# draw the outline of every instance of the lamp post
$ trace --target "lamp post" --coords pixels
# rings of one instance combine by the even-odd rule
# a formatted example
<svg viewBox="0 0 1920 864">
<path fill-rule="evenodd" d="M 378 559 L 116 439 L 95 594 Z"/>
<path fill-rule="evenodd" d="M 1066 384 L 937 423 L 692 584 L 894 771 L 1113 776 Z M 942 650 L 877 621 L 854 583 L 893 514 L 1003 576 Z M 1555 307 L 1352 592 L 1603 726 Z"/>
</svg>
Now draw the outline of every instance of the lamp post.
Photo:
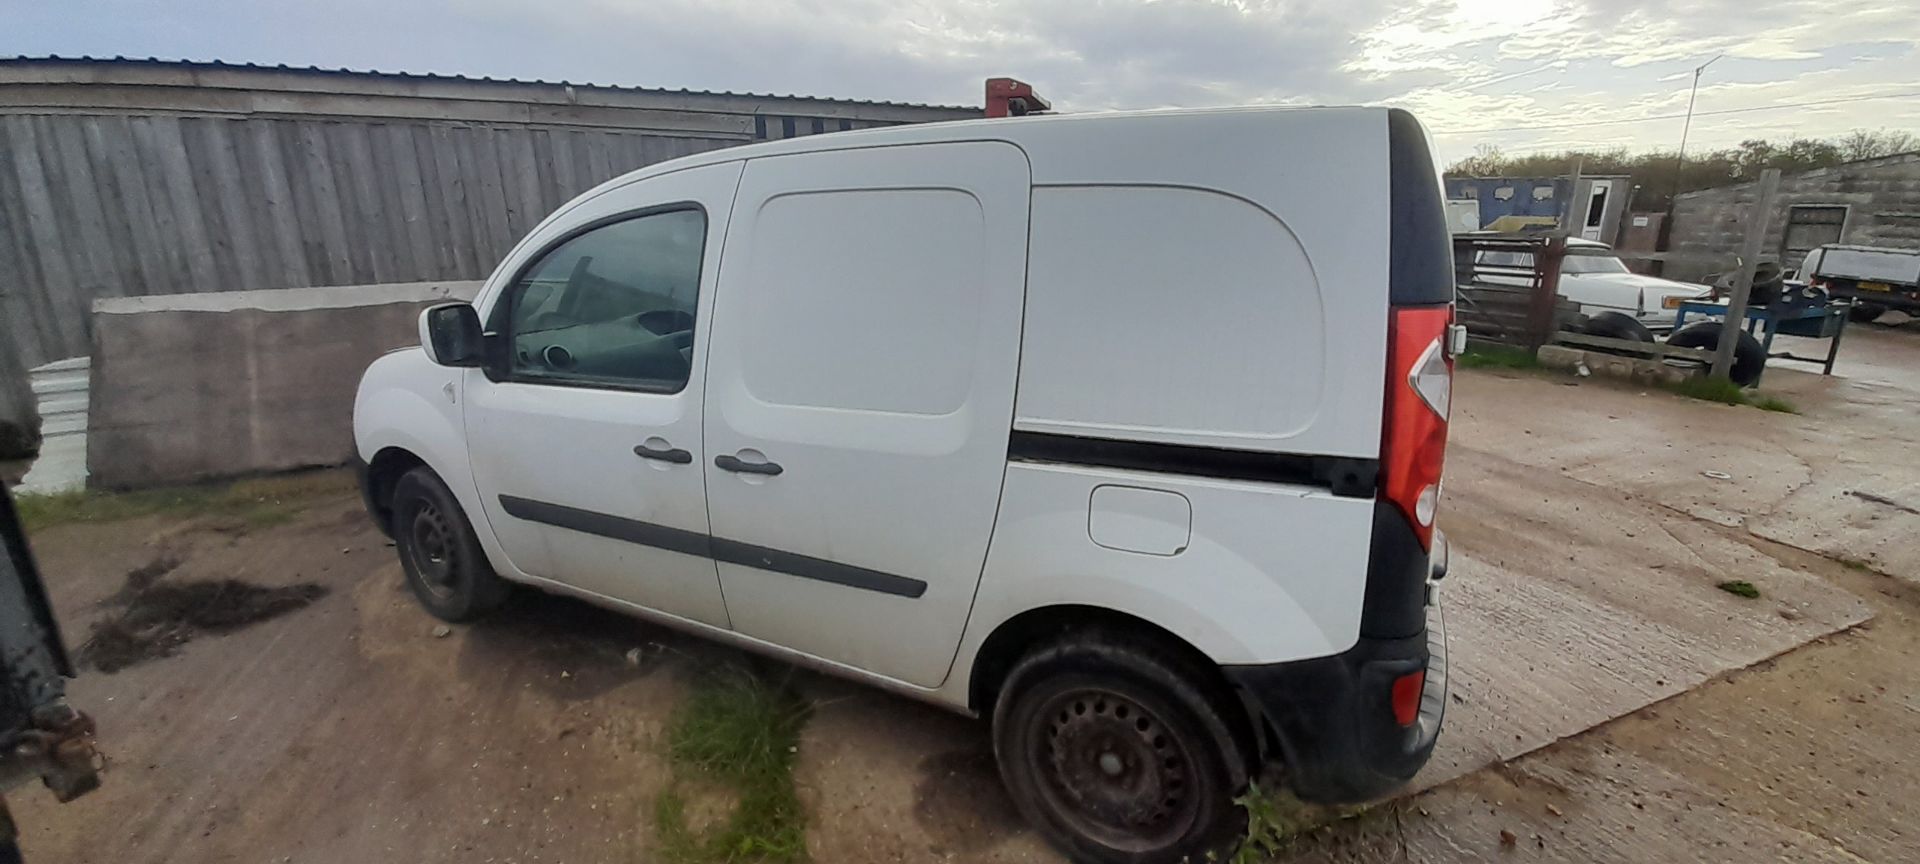
<svg viewBox="0 0 1920 864">
<path fill-rule="evenodd" d="M 1682 169 L 1684 162 L 1685 150 L 1700 79 L 1705 69 L 1725 55 L 1720 54 L 1693 69 L 1693 78 L 1683 131 L 1676 160 L 1676 167 L 1671 196 L 1676 198 L 1680 191 Z"/>
</svg>

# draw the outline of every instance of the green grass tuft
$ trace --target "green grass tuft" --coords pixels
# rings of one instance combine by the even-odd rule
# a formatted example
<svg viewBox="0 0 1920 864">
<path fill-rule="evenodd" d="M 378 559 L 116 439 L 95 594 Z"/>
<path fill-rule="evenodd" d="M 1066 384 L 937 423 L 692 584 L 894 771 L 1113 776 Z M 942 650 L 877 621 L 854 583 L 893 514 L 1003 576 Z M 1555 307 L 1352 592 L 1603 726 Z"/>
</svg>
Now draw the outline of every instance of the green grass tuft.
<svg viewBox="0 0 1920 864">
<path fill-rule="evenodd" d="M 247 529 L 265 528 L 290 521 L 309 500 L 349 490 L 354 480 L 346 472 L 312 472 L 244 480 L 229 484 L 187 486 L 125 492 L 83 490 L 50 494 L 21 494 L 14 500 L 26 530 L 33 531 L 63 524 L 112 522 L 157 515 L 206 516 Z"/>
<path fill-rule="evenodd" d="M 1768 411 L 1795 414 L 1800 413 L 1796 406 L 1786 400 L 1776 396 L 1748 392 L 1730 381 L 1703 376 L 1696 376 L 1683 379 L 1676 383 L 1663 385 L 1665 389 L 1682 396 L 1731 405 L 1749 405 Z"/>
<path fill-rule="evenodd" d="M 793 862 L 806 858 L 804 812 L 793 783 L 792 771 L 800 733 L 808 714 L 808 704 L 784 681 L 774 682 L 739 667 L 727 666 L 706 673 L 676 712 L 668 731 L 668 754 L 676 774 L 655 804 L 655 824 L 666 860 L 677 862 Z M 735 795 L 734 812 L 718 825 L 698 833 L 688 826 L 680 784 L 695 775 L 720 784 Z"/>
<path fill-rule="evenodd" d="M 1232 864 L 1256 864 L 1282 853 L 1297 835 L 1313 827 L 1315 823 L 1305 815 L 1299 802 L 1290 796 L 1263 792 L 1257 783 L 1250 783 L 1247 791 L 1233 802 L 1247 812 L 1247 833 L 1231 858 Z"/>
<path fill-rule="evenodd" d="M 1246 792 L 1233 800 L 1235 805 L 1245 810 L 1247 818 L 1246 835 L 1228 860 L 1232 864 L 1259 864 L 1293 852 L 1304 840 L 1310 846 L 1317 842 L 1308 838 L 1347 826 L 1359 829 L 1378 817 L 1397 817 L 1393 802 L 1382 805 L 1328 806 L 1305 803 L 1285 790 L 1263 791 L 1257 783 L 1250 783 Z M 1208 860 L 1215 860 L 1210 852 Z"/>
<path fill-rule="evenodd" d="M 1732 580 L 1718 583 L 1717 587 L 1722 590 L 1734 595 L 1749 599 L 1755 599 L 1761 596 L 1759 589 L 1750 582 L 1743 580 Z"/>
<path fill-rule="evenodd" d="M 1747 396 L 1740 386 L 1726 380 L 1703 376 L 1687 377 L 1667 387 L 1674 393 L 1692 398 L 1732 405 L 1747 404 Z"/>
<path fill-rule="evenodd" d="M 1456 365 L 1467 368 L 1535 369 L 1541 367 L 1537 357 L 1534 353 L 1524 349 L 1494 344 L 1474 344 L 1467 351 L 1456 358 Z"/>
</svg>

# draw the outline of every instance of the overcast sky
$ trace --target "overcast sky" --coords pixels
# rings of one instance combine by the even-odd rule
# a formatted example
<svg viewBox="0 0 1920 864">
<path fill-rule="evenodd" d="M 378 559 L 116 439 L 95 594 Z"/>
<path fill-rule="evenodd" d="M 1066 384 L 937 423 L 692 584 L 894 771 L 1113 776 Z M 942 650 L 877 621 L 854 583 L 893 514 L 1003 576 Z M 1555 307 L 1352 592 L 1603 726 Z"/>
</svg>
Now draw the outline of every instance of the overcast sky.
<svg viewBox="0 0 1920 864">
<path fill-rule="evenodd" d="M 1064 110 L 1269 103 L 1398 105 L 1417 111 L 1451 160 L 1486 142 L 1513 154 L 1575 145 L 1671 149 L 1679 137 L 1693 67 L 1725 53 L 1703 76 L 1689 150 L 1731 145 L 1746 137 L 1831 136 L 1859 127 L 1920 131 L 1920 13 L 1915 0 L 1230 0 L 764 0 L 572 0 L 563 3 L 456 0 L 0 0 L 0 53 L 183 58 L 978 105 L 984 77 L 1007 74 L 1029 81 Z"/>
</svg>

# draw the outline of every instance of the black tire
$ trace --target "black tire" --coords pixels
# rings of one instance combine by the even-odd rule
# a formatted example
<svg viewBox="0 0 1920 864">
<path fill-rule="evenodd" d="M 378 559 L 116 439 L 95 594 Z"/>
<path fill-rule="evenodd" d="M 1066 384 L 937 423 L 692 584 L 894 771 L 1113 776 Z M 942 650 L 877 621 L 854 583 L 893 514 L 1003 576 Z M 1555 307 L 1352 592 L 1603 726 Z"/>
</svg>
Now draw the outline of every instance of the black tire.
<svg viewBox="0 0 1920 864">
<path fill-rule="evenodd" d="M 1582 331 L 1589 335 L 1628 340 L 1652 344 L 1656 340 L 1652 332 L 1632 316 L 1618 312 L 1602 312 L 1589 318 L 1582 327 Z"/>
<path fill-rule="evenodd" d="M 1042 835 L 1075 862 L 1134 864 L 1223 859 L 1245 832 L 1245 812 L 1233 802 L 1246 775 L 1246 745 L 1232 733 L 1230 698 L 1223 688 L 1206 686 L 1205 670 L 1149 640 L 1093 632 L 1079 634 L 1029 653 L 1010 670 L 997 698 L 991 729 L 1001 774 L 1017 806 Z"/>
<path fill-rule="evenodd" d="M 1887 312 L 1889 307 L 1883 304 L 1856 300 L 1852 304 L 1848 313 L 1850 321 L 1861 323 L 1869 323 L 1876 320 Z"/>
<path fill-rule="evenodd" d="M 393 535 L 409 588 L 430 614 L 449 622 L 470 621 L 496 609 L 508 596 L 511 586 L 493 571 L 466 516 L 452 493 L 438 476 L 423 465 L 407 472 L 395 483 L 391 505 Z"/>
<path fill-rule="evenodd" d="M 1765 352 L 1759 341 L 1744 331 L 1740 331 L 1736 342 L 1732 367 L 1729 371 L 1732 382 L 1743 387 L 1750 386 L 1759 380 L 1766 361 Z M 1688 325 L 1675 332 L 1667 342 L 1673 346 L 1713 349 L 1718 345 L 1722 326 L 1720 322 L 1708 321 Z"/>
</svg>

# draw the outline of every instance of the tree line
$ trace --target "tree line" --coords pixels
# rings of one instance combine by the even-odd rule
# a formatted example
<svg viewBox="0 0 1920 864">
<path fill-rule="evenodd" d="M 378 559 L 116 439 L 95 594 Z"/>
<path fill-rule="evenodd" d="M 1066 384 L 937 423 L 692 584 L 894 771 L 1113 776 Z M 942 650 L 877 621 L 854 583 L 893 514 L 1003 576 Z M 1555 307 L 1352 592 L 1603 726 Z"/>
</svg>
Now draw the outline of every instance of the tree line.
<svg viewBox="0 0 1920 864">
<path fill-rule="evenodd" d="M 1577 164 L 1584 175 L 1625 175 L 1637 187 L 1632 208 L 1637 211 L 1665 211 L 1675 190 L 1685 192 L 1712 188 L 1753 180 L 1766 168 L 1779 168 L 1785 175 L 1858 160 L 1920 151 L 1920 137 L 1908 131 L 1883 130 L 1856 130 L 1840 137 L 1821 139 L 1795 137 L 1781 144 L 1763 139 L 1747 139 L 1735 147 L 1687 154 L 1682 164 L 1676 151 L 1655 151 L 1633 154 L 1625 150 L 1571 150 L 1508 157 L 1496 145 L 1479 145 L 1474 154 L 1453 164 L 1447 171 L 1448 177 L 1545 177 L 1569 174 Z"/>
</svg>

